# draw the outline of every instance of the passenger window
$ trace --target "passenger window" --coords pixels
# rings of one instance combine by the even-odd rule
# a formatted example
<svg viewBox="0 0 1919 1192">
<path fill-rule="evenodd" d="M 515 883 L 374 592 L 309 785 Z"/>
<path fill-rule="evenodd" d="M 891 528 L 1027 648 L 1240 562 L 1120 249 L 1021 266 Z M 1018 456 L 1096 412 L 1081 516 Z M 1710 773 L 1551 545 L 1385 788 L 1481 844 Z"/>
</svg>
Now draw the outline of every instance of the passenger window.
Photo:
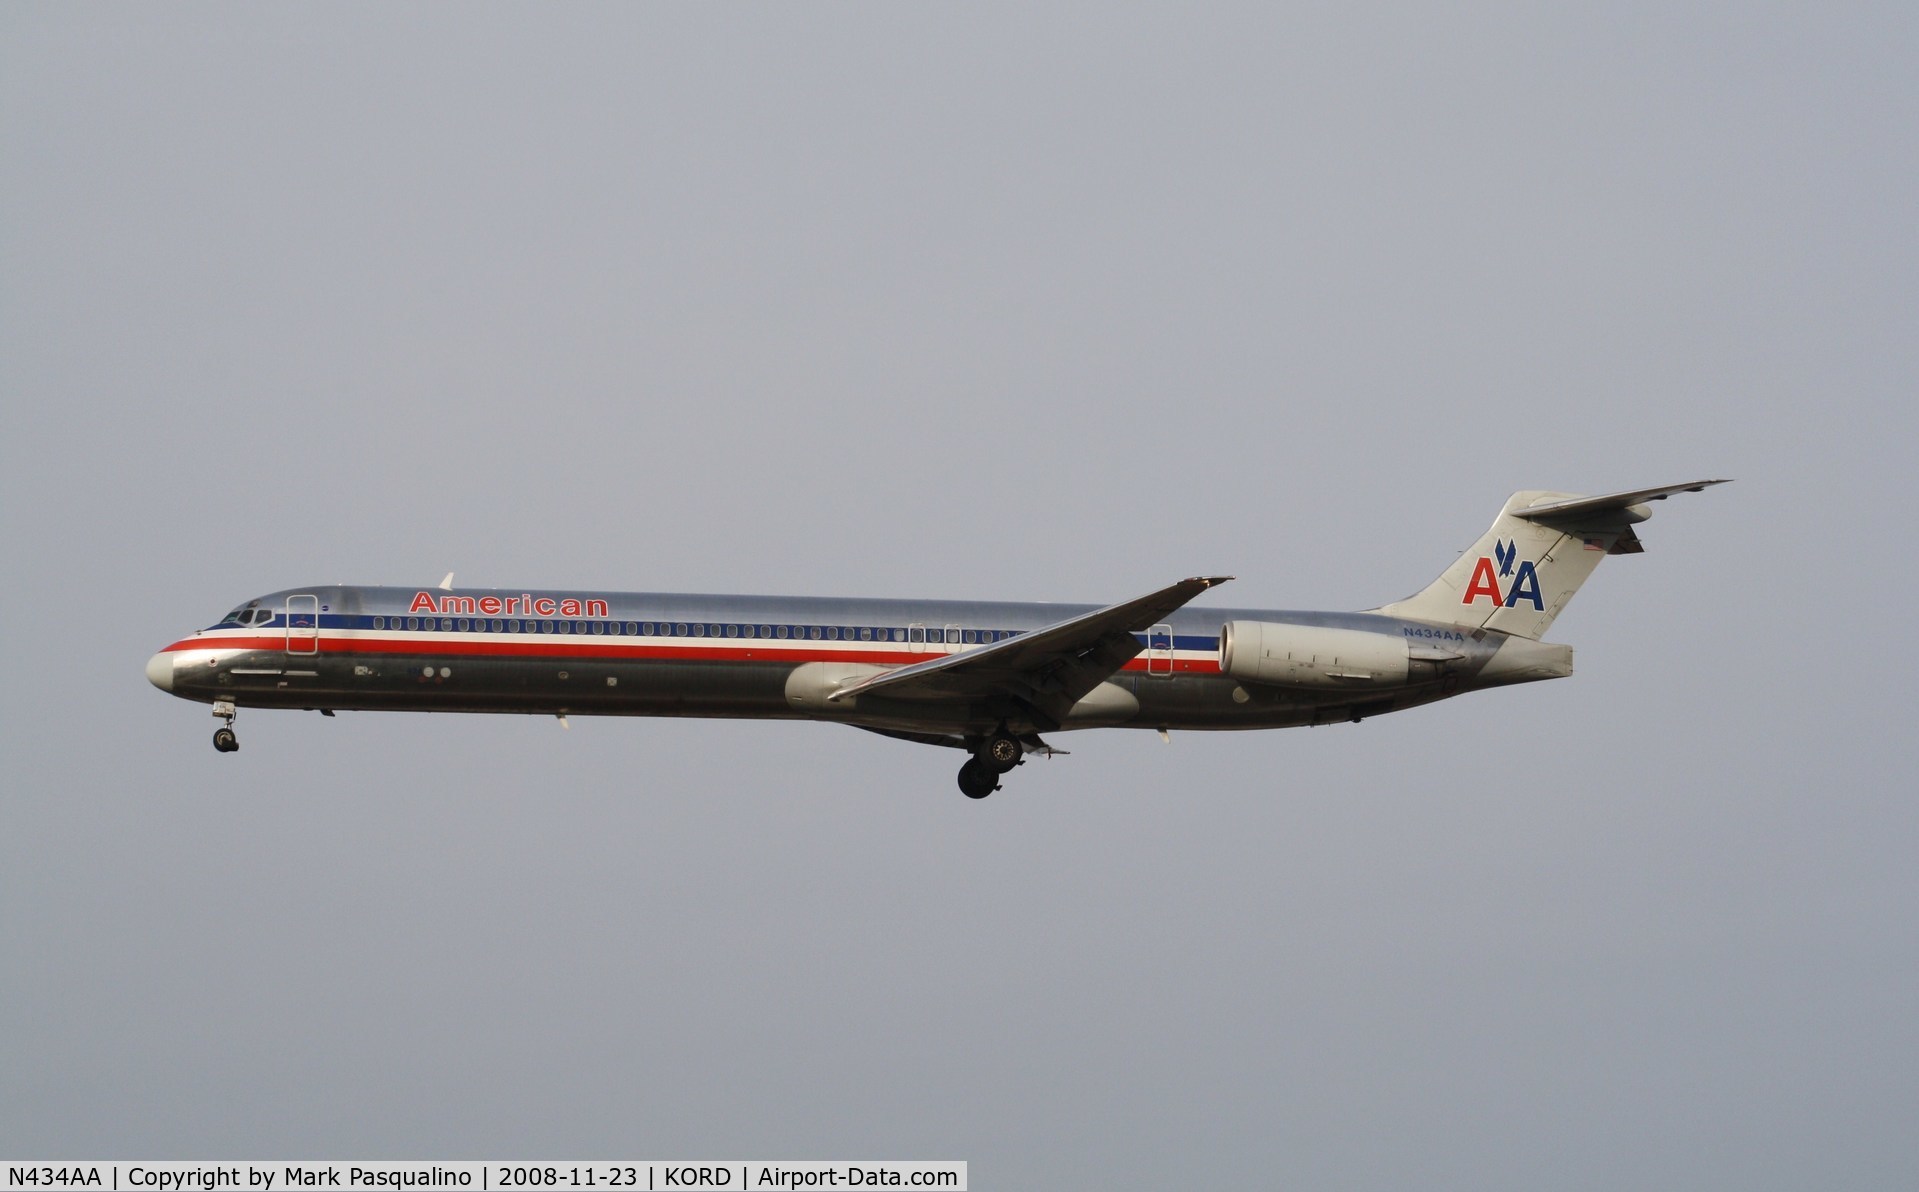
<svg viewBox="0 0 1919 1192">
<path fill-rule="evenodd" d="M 786 639 L 788 636 L 788 627 L 784 625 L 775 626 L 775 636 L 779 639 Z"/>
<path fill-rule="evenodd" d="M 870 627 L 861 627 L 859 631 L 859 639 L 863 641 L 870 641 L 872 636 L 872 632 Z"/>
<path fill-rule="evenodd" d="M 372 619 L 372 628 L 378 630 L 384 628 L 384 618 L 377 616 Z"/>
<path fill-rule="evenodd" d="M 689 635 L 689 626 L 685 623 L 675 623 L 672 636 L 678 636 L 683 637 Z"/>
<path fill-rule="evenodd" d="M 469 630 L 469 623 L 468 619 L 460 619 L 458 622 L 458 630 L 464 632 Z"/>
<path fill-rule="evenodd" d="M 817 626 L 809 627 L 808 635 L 811 640 L 820 640 L 822 636 L 822 632 L 821 628 Z"/>
<path fill-rule="evenodd" d="M 651 622 L 643 622 L 640 627 L 642 636 L 655 636 L 655 624 Z"/>
<path fill-rule="evenodd" d="M 972 644 L 976 642 L 976 636 L 973 630 L 967 630 L 962 632 L 962 642 L 968 644 Z"/>
<path fill-rule="evenodd" d="M 626 635 L 635 636 L 639 635 L 639 627 L 638 623 L 632 623 L 628 622 L 625 626 Z"/>
<path fill-rule="evenodd" d="M 923 643 L 925 640 L 925 631 L 923 626 L 915 626 L 909 627 L 908 636 L 908 641 L 914 643 Z"/>
</svg>

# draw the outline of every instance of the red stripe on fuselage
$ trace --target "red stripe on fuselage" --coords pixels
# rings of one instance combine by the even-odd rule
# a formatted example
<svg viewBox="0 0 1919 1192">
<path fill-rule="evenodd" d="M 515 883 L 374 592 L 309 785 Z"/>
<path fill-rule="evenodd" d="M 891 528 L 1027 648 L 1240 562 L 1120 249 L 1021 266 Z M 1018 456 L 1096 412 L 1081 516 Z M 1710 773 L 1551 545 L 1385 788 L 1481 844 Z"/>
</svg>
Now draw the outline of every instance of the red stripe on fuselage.
<svg viewBox="0 0 1919 1192">
<path fill-rule="evenodd" d="M 495 658 L 563 658 L 574 659 L 738 662 L 757 661 L 796 664 L 818 661 L 903 666 L 948 656 L 941 652 L 915 653 L 898 650 L 845 650 L 810 641 L 783 646 L 776 640 L 705 646 L 632 643 L 604 637 L 594 641 L 450 640 L 436 637 L 394 638 L 345 637 L 326 633 L 317 640 L 318 652 L 334 656 L 393 654 L 436 657 Z M 293 658 L 312 657 L 308 652 L 287 652 L 285 636 L 183 639 L 161 651 L 209 650 L 282 652 Z M 1171 658 L 1170 670 L 1178 673 L 1219 674 L 1217 659 Z M 1124 672 L 1147 672 L 1148 660 L 1142 654 L 1122 666 Z M 1153 658 L 1154 673 L 1164 673 L 1168 659 Z"/>
</svg>

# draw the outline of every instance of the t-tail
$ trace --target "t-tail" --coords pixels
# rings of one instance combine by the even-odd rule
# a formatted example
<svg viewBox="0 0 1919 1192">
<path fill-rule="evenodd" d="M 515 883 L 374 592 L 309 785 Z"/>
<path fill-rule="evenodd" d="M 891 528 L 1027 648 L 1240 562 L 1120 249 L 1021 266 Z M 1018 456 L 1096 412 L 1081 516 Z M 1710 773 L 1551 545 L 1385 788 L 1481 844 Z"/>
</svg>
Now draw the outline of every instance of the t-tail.
<svg viewBox="0 0 1919 1192">
<path fill-rule="evenodd" d="M 1534 640 L 1540 639 L 1605 555 L 1636 553 L 1644 550 L 1632 526 L 1651 517 L 1647 503 L 1681 492 L 1696 492 L 1725 480 L 1703 480 L 1683 484 L 1588 497 L 1550 491 L 1524 491 L 1512 494 L 1490 529 L 1432 584 L 1418 594 L 1375 610 L 1385 614 L 1465 628 L 1492 630 Z"/>
</svg>

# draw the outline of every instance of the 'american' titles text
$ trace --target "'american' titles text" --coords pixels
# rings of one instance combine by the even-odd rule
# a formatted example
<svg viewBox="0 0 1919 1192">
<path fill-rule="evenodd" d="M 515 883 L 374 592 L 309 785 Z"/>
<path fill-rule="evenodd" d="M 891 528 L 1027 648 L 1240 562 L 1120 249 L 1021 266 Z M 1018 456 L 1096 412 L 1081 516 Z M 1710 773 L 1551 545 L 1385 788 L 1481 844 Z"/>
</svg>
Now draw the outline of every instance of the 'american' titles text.
<svg viewBox="0 0 1919 1192">
<path fill-rule="evenodd" d="M 507 616 L 570 617 L 609 617 L 608 601 L 601 599 L 590 599 L 536 597 L 529 594 L 502 597 L 489 595 L 477 597 L 450 595 L 435 596 L 432 592 L 418 591 L 407 610 L 411 614 Z"/>
</svg>

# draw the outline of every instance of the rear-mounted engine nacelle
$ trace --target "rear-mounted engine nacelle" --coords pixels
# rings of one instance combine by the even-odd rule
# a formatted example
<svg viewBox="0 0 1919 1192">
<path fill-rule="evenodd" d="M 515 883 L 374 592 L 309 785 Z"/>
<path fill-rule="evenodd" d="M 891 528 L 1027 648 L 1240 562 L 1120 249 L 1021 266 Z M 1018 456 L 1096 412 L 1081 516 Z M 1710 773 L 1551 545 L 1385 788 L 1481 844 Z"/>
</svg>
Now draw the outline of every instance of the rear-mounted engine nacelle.
<svg viewBox="0 0 1919 1192">
<path fill-rule="evenodd" d="M 1236 620 L 1222 626 L 1220 667 L 1224 673 L 1242 681 L 1324 690 L 1385 687 L 1406 684 L 1411 670 L 1408 641 L 1400 637 L 1348 629 Z"/>
</svg>

